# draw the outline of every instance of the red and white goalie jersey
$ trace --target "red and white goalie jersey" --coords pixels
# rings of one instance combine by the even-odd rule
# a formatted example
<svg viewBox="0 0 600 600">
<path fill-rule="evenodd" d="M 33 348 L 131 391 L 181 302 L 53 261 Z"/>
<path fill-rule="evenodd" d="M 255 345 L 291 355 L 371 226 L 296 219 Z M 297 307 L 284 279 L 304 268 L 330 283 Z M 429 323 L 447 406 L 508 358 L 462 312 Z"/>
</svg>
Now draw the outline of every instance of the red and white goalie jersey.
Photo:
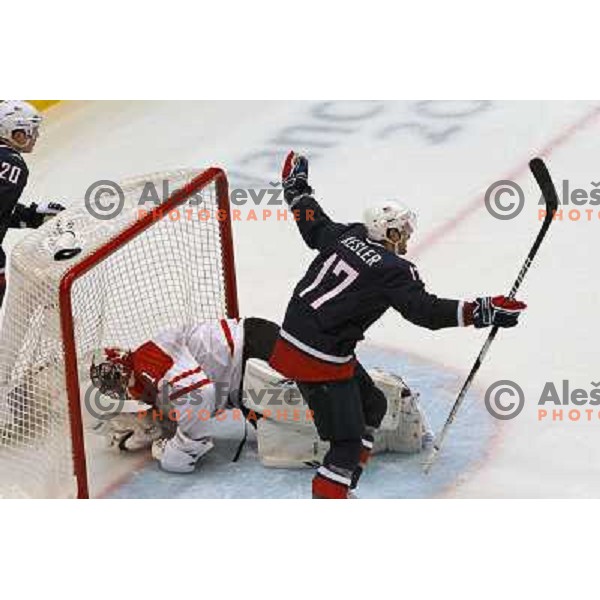
<svg viewBox="0 0 600 600">
<path fill-rule="evenodd" d="M 213 446 L 210 437 L 212 425 L 209 421 L 229 406 L 236 406 L 239 402 L 245 361 L 250 358 L 269 359 L 280 329 L 276 324 L 263 319 L 251 317 L 246 319 L 221 319 L 162 331 L 131 352 L 116 348 L 105 348 L 103 361 L 92 364 L 90 374 L 93 385 L 103 394 L 120 399 L 125 396 L 149 404 L 160 411 L 150 410 L 139 420 L 131 413 L 118 415 L 109 422 L 94 428 L 97 433 L 110 436 L 111 444 L 124 450 L 145 448 L 153 439 L 160 443 L 152 452 L 166 470 L 178 472 L 191 472 L 198 458 Z M 175 435 L 160 440 L 165 418 L 176 423 L 177 428 Z"/>
<path fill-rule="evenodd" d="M 198 399 L 197 391 L 202 389 L 202 395 L 216 395 L 213 410 L 224 407 L 230 395 L 236 395 L 241 385 L 244 330 L 243 320 L 223 319 L 218 322 L 207 322 L 195 325 L 162 331 L 156 336 L 133 351 L 130 358 L 132 371 L 131 384 L 128 389 L 129 395 L 135 399 L 144 399 L 144 392 L 155 390 L 159 394 L 165 394 L 160 400 L 172 403 L 190 395 Z M 218 394 L 214 388 L 215 381 L 219 384 Z"/>
</svg>

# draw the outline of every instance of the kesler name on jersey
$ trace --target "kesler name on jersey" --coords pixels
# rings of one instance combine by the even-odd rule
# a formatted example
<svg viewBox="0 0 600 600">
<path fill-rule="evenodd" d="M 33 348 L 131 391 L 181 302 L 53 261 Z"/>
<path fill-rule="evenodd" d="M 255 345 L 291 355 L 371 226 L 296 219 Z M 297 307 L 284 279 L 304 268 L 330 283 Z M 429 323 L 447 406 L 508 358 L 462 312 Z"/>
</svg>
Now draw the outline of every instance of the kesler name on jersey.
<svg viewBox="0 0 600 600">
<path fill-rule="evenodd" d="M 369 266 L 372 266 L 382 260 L 382 256 L 374 249 L 369 246 L 377 246 L 383 248 L 380 244 L 367 240 L 363 241 L 355 236 L 350 236 L 340 241 L 341 244 L 355 253 L 357 257 L 358 257 Z"/>
</svg>

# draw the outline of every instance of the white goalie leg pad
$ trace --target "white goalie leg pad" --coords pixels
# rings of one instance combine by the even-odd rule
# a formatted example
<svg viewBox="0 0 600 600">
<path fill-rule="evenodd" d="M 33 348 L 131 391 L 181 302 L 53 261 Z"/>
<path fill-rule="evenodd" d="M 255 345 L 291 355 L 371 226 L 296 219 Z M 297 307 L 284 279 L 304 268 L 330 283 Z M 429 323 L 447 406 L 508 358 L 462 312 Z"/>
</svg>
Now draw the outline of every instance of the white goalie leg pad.
<svg viewBox="0 0 600 600">
<path fill-rule="evenodd" d="M 270 367 L 266 362 L 258 359 L 250 359 L 246 366 L 243 387 L 244 391 L 243 402 L 246 408 L 264 417 L 257 422 L 257 436 L 259 457 L 264 466 L 290 468 L 308 466 L 320 463 L 329 446 L 327 442 L 320 440 L 307 405 L 295 384 Z"/>
<path fill-rule="evenodd" d="M 290 468 L 320 465 L 329 447 L 329 443 L 321 441 L 314 426 L 287 424 L 268 418 L 258 420 L 257 429 L 258 451 L 262 464 L 268 467 Z"/>
<path fill-rule="evenodd" d="M 150 407 L 137 401 L 125 401 L 119 414 L 110 415 L 106 418 L 94 418 L 88 426 L 91 432 L 106 438 L 109 446 L 125 451 L 137 451 L 151 448 L 154 441 L 165 435 L 163 424 L 152 418 Z"/>
<path fill-rule="evenodd" d="M 375 432 L 374 454 L 386 451 L 401 453 L 419 453 L 433 437 L 425 414 L 419 402 L 419 394 L 411 391 L 405 381 L 399 376 L 385 372 L 379 369 L 373 369 L 368 371 L 378 388 L 382 390 L 386 396 L 388 404 L 386 413 L 379 429 Z"/>
<path fill-rule="evenodd" d="M 284 377 L 278 372 L 270 367 L 267 362 L 254 358 L 247 361 L 243 385 L 243 403 L 245 407 L 265 417 L 284 422 L 294 422 L 314 426 L 309 409 L 295 382 Z"/>
<path fill-rule="evenodd" d="M 257 433 L 259 456 L 264 466 L 281 467 L 297 467 L 320 462 L 330 445 L 320 440 L 309 410 L 296 385 L 271 368 L 266 362 L 256 359 L 250 359 L 247 364 L 244 380 L 244 393 L 243 402 L 245 407 L 264 417 L 258 421 Z M 412 392 L 402 378 L 378 369 L 370 369 L 369 373 L 377 387 L 383 391 L 388 403 L 387 410 L 380 427 L 375 433 L 374 453 L 387 451 L 402 453 L 419 453 L 429 437 L 433 438 L 426 418 L 418 400 L 418 394 Z"/>
</svg>

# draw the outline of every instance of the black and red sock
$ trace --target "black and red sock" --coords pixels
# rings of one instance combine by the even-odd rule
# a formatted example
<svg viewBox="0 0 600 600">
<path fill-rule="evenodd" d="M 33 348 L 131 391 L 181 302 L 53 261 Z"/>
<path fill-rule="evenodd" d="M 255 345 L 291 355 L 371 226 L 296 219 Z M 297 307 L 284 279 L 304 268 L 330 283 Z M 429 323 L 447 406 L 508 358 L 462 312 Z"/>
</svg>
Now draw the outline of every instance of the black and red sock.
<svg viewBox="0 0 600 600">
<path fill-rule="evenodd" d="M 351 475 L 348 471 L 331 466 L 322 465 L 318 470 L 312 481 L 312 495 L 313 499 L 348 499 L 348 494 L 351 481 Z"/>
<path fill-rule="evenodd" d="M 367 434 L 361 439 L 362 446 L 359 460 L 359 464 L 354 471 L 352 475 L 350 489 L 354 490 L 357 487 L 359 480 L 363 473 L 372 455 L 374 440 L 374 436 Z"/>
</svg>

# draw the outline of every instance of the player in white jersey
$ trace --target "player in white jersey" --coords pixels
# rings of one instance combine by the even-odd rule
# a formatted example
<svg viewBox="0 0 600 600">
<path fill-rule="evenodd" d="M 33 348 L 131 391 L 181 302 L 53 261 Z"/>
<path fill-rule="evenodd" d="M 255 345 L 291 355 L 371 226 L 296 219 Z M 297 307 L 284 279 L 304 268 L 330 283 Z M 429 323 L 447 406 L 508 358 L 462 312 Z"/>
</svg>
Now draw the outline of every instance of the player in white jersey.
<svg viewBox="0 0 600 600">
<path fill-rule="evenodd" d="M 114 441 L 122 449 L 139 449 L 156 437 L 153 452 L 164 470 L 181 473 L 192 472 L 199 458 L 213 447 L 206 416 L 214 416 L 227 408 L 239 406 L 244 369 L 249 358 L 268 359 L 278 336 L 279 328 L 275 323 L 259 318 L 223 319 L 163 331 L 134 350 L 107 348 L 102 351 L 103 357 L 98 361 L 96 357 L 90 371 L 92 383 L 104 395 L 120 400 L 129 399 L 143 402 L 155 408 L 164 409 L 176 422 L 175 435 L 167 440 L 163 437 L 163 422 L 152 422 L 156 411 L 147 414 L 147 418 L 134 426 L 131 418 L 127 416 L 112 423 L 109 428 Z"/>
</svg>

